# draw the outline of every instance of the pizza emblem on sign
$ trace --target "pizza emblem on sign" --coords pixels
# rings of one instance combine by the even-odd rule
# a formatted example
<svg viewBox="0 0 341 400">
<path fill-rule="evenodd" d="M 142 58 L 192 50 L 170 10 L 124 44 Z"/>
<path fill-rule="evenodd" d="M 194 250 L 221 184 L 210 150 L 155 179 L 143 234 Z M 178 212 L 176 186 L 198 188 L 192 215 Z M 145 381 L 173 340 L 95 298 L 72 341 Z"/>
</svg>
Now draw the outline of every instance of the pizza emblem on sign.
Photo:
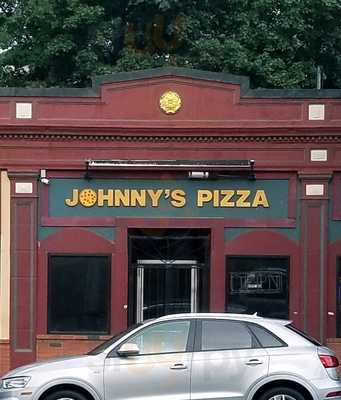
<svg viewBox="0 0 341 400">
<path fill-rule="evenodd" d="M 82 206 L 83 205 L 85 207 L 91 207 L 95 205 L 97 201 L 97 195 L 95 191 L 91 189 L 83 189 L 79 194 L 79 200 Z"/>
</svg>

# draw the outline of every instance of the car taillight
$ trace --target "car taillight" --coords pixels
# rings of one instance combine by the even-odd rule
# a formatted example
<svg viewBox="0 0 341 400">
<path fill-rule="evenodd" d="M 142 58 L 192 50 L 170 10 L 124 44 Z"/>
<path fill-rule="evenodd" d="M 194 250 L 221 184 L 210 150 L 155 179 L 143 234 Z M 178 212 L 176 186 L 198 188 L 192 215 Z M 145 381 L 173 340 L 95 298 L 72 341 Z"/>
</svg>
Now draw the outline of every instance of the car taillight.
<svg viewBox="0 0 341 400">
<path fill-rule="evenodd" d="M 328 393 L 325 397 L 329 398 L 330 397 L 340 397 L 341 395 L 341 391 L 335 391 L 337 392 L 332 392 Z"/>
<path fill-rule="evenodd" d="M 339 363 L 338 358 L 332 355 L 321 355 L 320 353 L 319 357 L 321 361 L 321 362 L 325 368 L 335 368 L 339 366 Z"/>
</svg>

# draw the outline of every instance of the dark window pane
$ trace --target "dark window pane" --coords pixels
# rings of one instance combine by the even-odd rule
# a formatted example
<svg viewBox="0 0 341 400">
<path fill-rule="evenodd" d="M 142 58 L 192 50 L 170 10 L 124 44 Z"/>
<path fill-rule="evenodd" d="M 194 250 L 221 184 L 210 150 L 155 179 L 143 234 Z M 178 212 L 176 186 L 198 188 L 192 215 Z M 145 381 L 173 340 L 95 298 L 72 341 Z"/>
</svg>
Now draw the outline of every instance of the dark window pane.
<svg viewBox="0 0 341 400">
<path fill-rule="evenodd" d="M 262 347 L 266 348 L 277 347 L 282 347 L 286 345 L 281 341 L 281 340 L 265 329 L 257 325 L 253 324 L 248 324 L 249 327 L 260 343 Z"/>
<path fill-rule="evenodd" d="M 220 320 L 206 321 L 202 321 L 202 350 L 217 350 L 240 349 L 246 349 L 254 347 L 253 339 L 251 333 L 244 324 L 236 322 Z"/>
<path fill-rule="evenodd" d="M 48 303 L 48 332 L 85 333 L 107 333 L 109 324 L 109 298 L 110 276 L 110 261 L 109 257 L 101 256 L 50 256 L 49 260 L 48 275 L 49 282 Z"/>
<path fill-rule="evenodd" d="M 234 313 L 246 313 L 251 314 L 256 313 L 264 317 L 287 319 L 289 315 L 289 258 L 283 257 L 229 257 L 227 260 L 227 286 L 228 290 L 227 299 L 227 311 Z"/>
</svg>

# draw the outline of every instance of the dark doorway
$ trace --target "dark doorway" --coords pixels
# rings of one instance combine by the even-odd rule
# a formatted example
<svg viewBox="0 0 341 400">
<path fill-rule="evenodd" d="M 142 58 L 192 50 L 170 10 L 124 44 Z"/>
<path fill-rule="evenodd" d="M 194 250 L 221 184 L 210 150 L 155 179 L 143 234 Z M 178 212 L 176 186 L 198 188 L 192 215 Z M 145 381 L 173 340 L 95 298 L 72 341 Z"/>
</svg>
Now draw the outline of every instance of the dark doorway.
<svg viewBox="0 0 341 400">
<path fill-rule="evenodd" d="M 163 230 L 155 229 L 135 229 L 129 231 L 129 257 L 130 261 L 129 280 L 129 324 L 134 323 L 168 314 L 207 311 L 208 307 L 209 252 L 210 238 L 209 231 L 198 229 L 167 229 Z"/>
</svg>

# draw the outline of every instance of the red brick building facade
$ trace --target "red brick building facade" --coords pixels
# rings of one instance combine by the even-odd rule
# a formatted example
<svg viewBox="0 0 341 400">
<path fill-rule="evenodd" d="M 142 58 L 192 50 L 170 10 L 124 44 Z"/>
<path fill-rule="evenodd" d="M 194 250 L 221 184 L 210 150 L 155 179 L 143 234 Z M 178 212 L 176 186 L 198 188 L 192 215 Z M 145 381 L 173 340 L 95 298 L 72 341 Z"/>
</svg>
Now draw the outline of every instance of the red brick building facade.
<svg viewBox="0 0 341 400">
<path fill-rule="evenodd" d="M 82 353 L 131 324 L 166 313 L 196 311 L 235 312 L 257 312 L 261 315 L 291 319 L 300 328 L 338 350 L 341 331 L 341 90 L 251 90 L 245 77 L 178 69 L 164 69 L 119 74 L 95 79 L 91 89 L 0 89 L 1 228 L 0 291 L 0 374 L 18 365 L 58 355 Z"/>
</svg>

